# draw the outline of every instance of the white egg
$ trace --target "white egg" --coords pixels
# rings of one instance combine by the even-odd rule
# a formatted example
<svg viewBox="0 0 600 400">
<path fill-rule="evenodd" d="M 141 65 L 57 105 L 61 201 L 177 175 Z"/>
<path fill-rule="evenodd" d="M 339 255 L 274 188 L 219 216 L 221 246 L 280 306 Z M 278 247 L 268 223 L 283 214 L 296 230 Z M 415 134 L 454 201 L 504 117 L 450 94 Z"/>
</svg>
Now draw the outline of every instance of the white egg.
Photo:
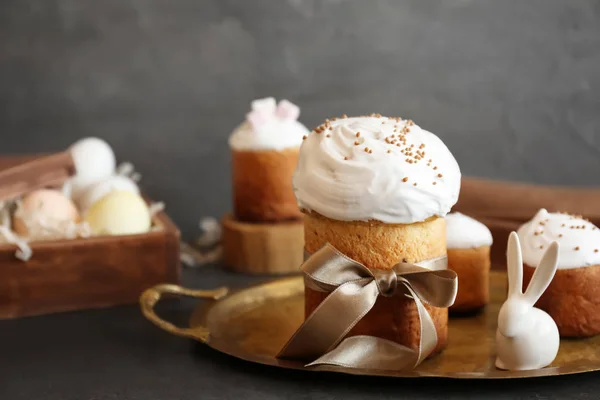
<svg viewBox="0 0 600 400">
<path fill-rule="evenodd" d="M 116 161 L 114 153 L 109 144 L 103 140 L 95 137 L 89 137 L 81 140 L 72 145 L 70 151 L 75 164 L 76 174 L 70 181 L 73 199 L 77 200 L 85 191 L 89 187 L 93 184 L 114 175 L 116 168 Z"/>
<path fill-rule="evenodd" d="M 85 191 L 78 199 L 78 204 L 80 209 L 83 212 L 87 211 L 92 205 L 113 191 L 124 191 L 136 194 L 140 193 L 138 186 L 132 179 L 124 176 L 115 175 L 92 184 Z"/>
</svg>

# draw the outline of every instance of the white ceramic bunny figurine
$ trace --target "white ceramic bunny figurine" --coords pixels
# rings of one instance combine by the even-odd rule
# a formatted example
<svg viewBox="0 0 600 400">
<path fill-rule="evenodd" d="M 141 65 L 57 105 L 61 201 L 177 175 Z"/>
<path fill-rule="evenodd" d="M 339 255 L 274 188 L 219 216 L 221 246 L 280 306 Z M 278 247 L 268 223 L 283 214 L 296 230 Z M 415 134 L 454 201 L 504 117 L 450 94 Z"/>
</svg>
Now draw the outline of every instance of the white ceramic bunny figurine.
<svg viewBox="0 0 600 400">
<path fill-rule="evenodd" d="M 554 242 L 550 245 L 536 269 L 527 290 L 523 294 L 523 270 L 521 248 L 516 232 L 512 232 L 509 237 L 507 251 L 508 289 L 508 298 L 501 308 L 498 317 L 498 328 L 496 334 L 496 346 L 497 352 L 496 367 L 505 370 L 529 370 L 543 368 L 552 363 L 558 352 L 560 340 L 558 330 L 555 322 L 547 313 L 533 306 L 549 285 L 556 271 L 558 260 L 558 243 Z"/>
</svg>

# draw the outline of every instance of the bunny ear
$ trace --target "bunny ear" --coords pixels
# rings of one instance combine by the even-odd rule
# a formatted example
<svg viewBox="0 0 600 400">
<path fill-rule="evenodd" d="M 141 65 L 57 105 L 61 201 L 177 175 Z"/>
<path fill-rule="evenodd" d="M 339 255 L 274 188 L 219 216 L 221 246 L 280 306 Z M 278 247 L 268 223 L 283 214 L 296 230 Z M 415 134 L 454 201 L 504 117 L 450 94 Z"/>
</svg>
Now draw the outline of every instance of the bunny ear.
<svg viewBox="0 0 600 400">
<path fill-rule="evenodd" d="M 557 242 L 552 242 L 551 244 L 544 254 L 542 259 L 537 267 L 529 284 L 526 290 L 524 297 L 530 304 L 534 305 L 549 285 L 555 274 L 558 263 L 558 254 L 559 246 Z"/>
<path fill-rule="evenodd" d="M 522 261 L 521 248 L 518 236 L 516 232 L 511 232 L 508 240 L 507 251 L 507 261 L 508 283 L 508 293 L 509 297 L 515 294 L 522 294 L 523 278 Z"/>
</svg>

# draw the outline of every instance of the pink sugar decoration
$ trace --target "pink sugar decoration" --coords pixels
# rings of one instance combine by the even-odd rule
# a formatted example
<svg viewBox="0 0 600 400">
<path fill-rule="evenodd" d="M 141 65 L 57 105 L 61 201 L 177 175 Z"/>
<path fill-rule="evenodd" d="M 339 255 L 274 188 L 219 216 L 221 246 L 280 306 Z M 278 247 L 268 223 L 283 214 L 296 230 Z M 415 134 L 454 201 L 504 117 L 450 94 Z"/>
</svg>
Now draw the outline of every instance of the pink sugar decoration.
<svg viewBox="0 0 600 400">
<path fill-rule="evenodd" d="M 254 111 L 262 111 L 266 112 L 270 114 L 275 114 L 276 108 L 276 100 L 272 97 L 267 97 L 269 98 L 258 99 L 251 102 L 251 109 Z"/>
<path fill-rule="evenodd" d="M 251 124 L 254 129 L 256 129 L 266 124 L 273 118 L 272 114 L 263 110 L 254 110 L 247 114 L 246 117 L 247 121 Z"/>
<path fill-rule="evenodd" d="M 299 107 L 292 103 L 286 100 L 280 101 L 278 105 L 273 97 L 267 97 L 269 98 L 258 99 L 251 102 L 252 111 L 245 117 L 255 130 L 256 129 L 269 123 L 276 119 L 283 120 L 296 120 L 300 113 Z"/>
<path fill-rule="evenodd" d="M 276 114 L 278 118 L 289 120 L 297 120 L 300 114 L 300 110 L 299 107 L 292 103 L 287 100 L 281 100 L 278 105 L 276 110 Z"/>
</svg>

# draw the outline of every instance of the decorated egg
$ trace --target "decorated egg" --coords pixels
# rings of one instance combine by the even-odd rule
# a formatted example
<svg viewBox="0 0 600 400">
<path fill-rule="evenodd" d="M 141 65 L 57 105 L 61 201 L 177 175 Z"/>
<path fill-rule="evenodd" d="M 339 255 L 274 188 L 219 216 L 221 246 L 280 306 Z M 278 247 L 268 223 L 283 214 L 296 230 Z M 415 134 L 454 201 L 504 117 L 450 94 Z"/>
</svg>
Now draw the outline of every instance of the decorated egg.
<svg viewBox="0 0 600 400">
<path fill-rule="evenodd" d="M 93 184 L 109 177 L 115 173 L 116 165 L 116 161 L 114 153 L 110 145 L 103 140 L 95 137 L 89 137 L 81 140 L 72 145 L 70 150 L 75 165 L 76 173 L 74 177 L 70 179 L 72 193 L 72 197 L 77 200 L 84 193 L 87 188 Z"/>
<path fill-rule="evenodd" d="M 88 210 L 85 215 L 85 220 L 89 225 L 92 234 L 97 235 L 120 235 L 137 234 L 147 232 L 151 226 L 151 215 L 148 206 L 141 196 L 133 192 L 119 190 L 111 192 L 93 204 Z"/>
<path fill-rule="evenodd" d="M 137 184 L 131 179 L 124 176 L 120 176 L 116 175 L 102 180 L 93 184 L 85 190 L 85 192 L 79 197 L 78 204 L 83 213 L 84 213 L 95 203 L 113 191 L 127 191 L 136 194 L 140 193 Z"/>
<path fill-rule="evenodd" d="M 18 235 L 26 237 L 30 234 L 29 229 L 32 225 L 39 226 L 47 225 L 56 226 L 62 223 L 70 221 L 77 222 L 79 219 L 79 213 L 73 202 L 59 191 L 53 190 L 43 189 L 31 192 L 23 197 L 20 207 L 13 217 L 13 229 Z"/>
</svg>

